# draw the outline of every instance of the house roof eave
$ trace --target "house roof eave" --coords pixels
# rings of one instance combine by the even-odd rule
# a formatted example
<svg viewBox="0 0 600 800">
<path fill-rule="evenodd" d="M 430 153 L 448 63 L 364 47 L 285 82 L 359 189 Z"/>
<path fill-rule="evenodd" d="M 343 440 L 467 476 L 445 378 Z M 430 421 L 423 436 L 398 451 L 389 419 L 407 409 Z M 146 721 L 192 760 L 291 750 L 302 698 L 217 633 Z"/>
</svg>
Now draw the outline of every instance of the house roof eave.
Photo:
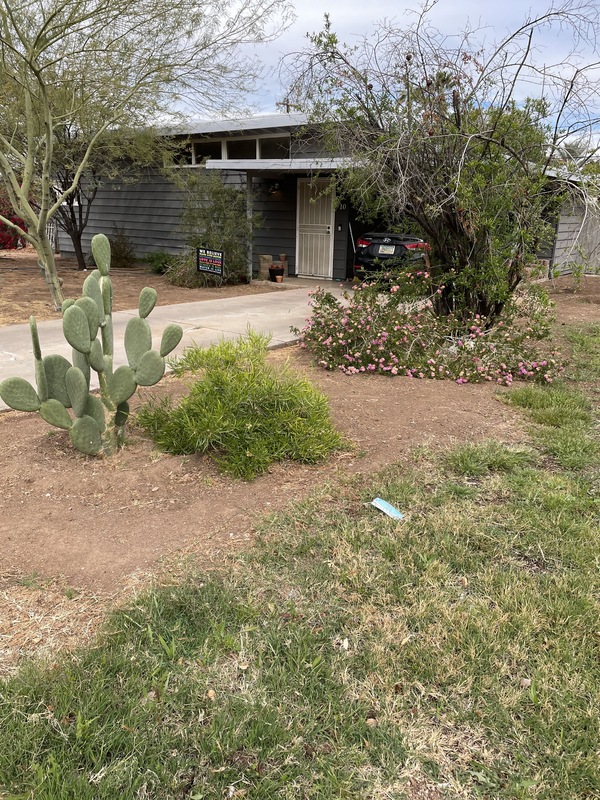
<svg viewBox="0 0 600 800">
<path fill-rule="evenodd" d="M 251 172 L 256 174 L 283 173 L 329 172 L 349 167 L 350 159 L 343 158 L 309 157 L 311 158 L 274 159 L 208 159 L 205 164 L 206 169 L 215 170 L 226 170 L 244 172 Z"/>
<path fill-rule="evenodd" d="M 308 116 L 300 113 L 292 114 L 279 114 L 261 115 L 249 117 L 214 120 L 193 120 L 184 124 L 163 129 L 162 134 L 170 136 L 209 136 L 213 135 L 230 136 L 236 136 L 242 134 L 252 134 L 256 135 L 292 131 L 303 127 L 309 124 Z"/>
</svg>

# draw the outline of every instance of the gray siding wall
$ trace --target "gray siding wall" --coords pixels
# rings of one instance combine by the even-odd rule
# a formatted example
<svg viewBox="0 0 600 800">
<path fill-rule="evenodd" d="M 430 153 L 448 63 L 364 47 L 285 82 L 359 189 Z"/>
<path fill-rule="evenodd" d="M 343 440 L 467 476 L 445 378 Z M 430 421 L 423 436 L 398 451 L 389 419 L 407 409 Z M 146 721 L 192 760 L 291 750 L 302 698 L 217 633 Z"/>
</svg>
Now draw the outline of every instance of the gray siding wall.
<svg viewBox="0 0 600 800">
<path fill-rule="evenodd" d="M 583 205 L 576 204 L 565 207 L 562 211 L 557 225 L 556 238 L 553 256 L 552 268 L 564 274 L 572 271 L 574 265 L 583 265 L 586 272 L 598 272 L 600 268 L 600 219 L 598 215 L 590 210 L 587 214 Z"/>
<path fill-rule="evenodd" d="M 255 193 L 253 205 L 255 212 L 259 213 L 262 219 L 261 227 L 256 229 L 254 239 L 254 256 L 253 269 L 258 272 L 260 255 L 272 255 L 275 261 L 282 252 L 287 255 L 290 275 L 296 273 L 296 226 L 297 180 L 295 176 L 275 175 L 268 178 L 256 177 L 252 180 Z M 280 189 L 274 193 L 270 191 L 276 182 Z"/>
<path fill-rule="evenodd" d="M 180 219 L 184 195 L 163 174 L 150 174 L 134 183 L 108 183 L 100 188 L 92 206 L 89 223 L 84 232 L 83 239 L 84 252 L 89 252 L 92 237 L 97 233 L 112 234 L 115 226 L 122 228 L 133 244 L 137 257 L 153 251 L 180 252 L 185 248 L 180 228 Z M 59 251 L 67 256 L 74 253 L 71 239 L 59 228 Z M 245 181 L 243 174 L 233 173 L 224 173 L 225 181 L 235 185 L 243 185 Z"/>
<path fill-rule="evenodd" d="M 334 280 L 344 280 L 352 275 L 351 264 L 349 269 L 348 261 L 349 251 L 353 253 L 349 238 L 349 209 L 347 203 L 341 200 L 335 214 L 335 218 L 333 268 L 333 276 Z"/>
<path fill-rule="evenodd" d="M 147 175 L 137 183 L 107 184 L 100 189 L 93 205 L 89 223 L 83 235 L 84 251 L 89 252 L 91 239 L 97 233 L 112 234 L 115 226 L 121 227 L 131 240 L 138 258 L 155 251 L 180 252 L 185 248 L 180 229 L 180 218 L 184 196 L 164 175 Z M 260 255 L 272 255 L 276 261 L 281 253 L 287 254 L 290 275 L 296 274 L 296 257 L 297 175 L 274 175 L 253 178 L 254 201 L 253 208 L 262 217 L 262 225 L 255 230 L 253 253 L 253 269 L 258 272 Z M 349 249 L 348 232 L 349 209 L 340 206 L 335 213 L 333 278 L 339 280 L 346 280 Z M 59 250 L 66 255 L 73 255 L 72 241 L 64 232 L 59 231 Z M 228 183 L 240 186 L 245 185 L 245 176 L 240 173 L 222 173 Z M 275 183 L 280 187 L 277 191 L 271 191 Z"/>
<path fill-rule="evenodd" d="M 137 183 L 108 183 L 100 188 L 92 206 L 89 223 L 83 234 L 83 243 L 84 251 L 89 252 L 91 239 L 96 233 L 112 234 L 115 226 L 122 228 L 131 240 L 138 256 L 154 251 L 161 250 L 176 252 L 182 248 L 179 225 L 182 203 L 182 194 L 163 175 L 147 175 Z M 68 255 L 73 253 L 72 241 L 64 232 L 59 230 L 59 248 L 61 253 Z"/>
</svg>

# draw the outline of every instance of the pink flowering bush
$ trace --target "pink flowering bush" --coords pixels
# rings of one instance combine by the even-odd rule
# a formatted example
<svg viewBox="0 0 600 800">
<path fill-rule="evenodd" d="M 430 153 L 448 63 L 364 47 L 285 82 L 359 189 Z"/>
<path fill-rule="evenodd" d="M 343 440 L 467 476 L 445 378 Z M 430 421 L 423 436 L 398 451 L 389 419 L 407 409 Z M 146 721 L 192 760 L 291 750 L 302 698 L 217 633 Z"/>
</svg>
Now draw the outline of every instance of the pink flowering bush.
<svg viewBox="0 0 600 800">
<path fill-rule="evenodd" d="M 327 369 L 339 369 L 348 374 L 375 373 L 422 378 L 454 379 L 458 384 L 487 381 L 509 386 L 514 380 L 530 380 L 550 383 L 563 369 L 555 351 L 542 354 L 540 342 L 549 337 L 552 318 L 550 303 L 546 294 L 536 286 L 520 289 L 506 304 L 504 310 L 493 326 L 477 313 L 469 321 L 454 315 L 440 316 L 432 312 L 435 292 L 431 293 L 428 272 L 390 280 L 386 291 L 381 291 L 381 285 L 361 284 L 341 301 L 319 288 L 312 295 L 312 315 L 299 335 L 301 344 L 313 354 L 320 365 Z"/>
</svg>

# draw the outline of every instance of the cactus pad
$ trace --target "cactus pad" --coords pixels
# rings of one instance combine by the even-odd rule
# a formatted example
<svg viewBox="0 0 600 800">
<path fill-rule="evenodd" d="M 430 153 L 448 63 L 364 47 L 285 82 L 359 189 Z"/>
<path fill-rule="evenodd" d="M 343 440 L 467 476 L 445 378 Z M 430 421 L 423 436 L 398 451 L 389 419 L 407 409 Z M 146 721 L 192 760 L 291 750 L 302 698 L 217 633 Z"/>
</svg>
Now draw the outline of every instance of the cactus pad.
<svg viewBox="0 0 600 800">
<path fill-rule="evenodd" d="M 100 316 L 97 305 L 92 298 L 84 296 L 80 298 L 76 301 L 76 305 L 82 309 L 86 315 L 88 321 L 90 340 L 93 341 L 97 334 L 100 323 Z M 102 319 L 104 319 L 104 315 L 102 315 Z"/>
<path fill-rule="evenodd" d="M 106 427 L 104 413 L 104 407 L 100 398 L 94 395 L 88 395 L 87 397 L 85 409 L 85 415 L 93 418 L 98 426 L 100 432 L 103 433 Z"/>
<path fill-rule="evenodd" d="M 40 407 L 40 400 L 35 390 L 28 381 L 19 377 L 11 377 L 0 383 L 0 397 L 10 408 L 21 411 L 37 411 Z"/>
<path fill-rule="evenodd" d="M 89 361 L 87 356 L 74 349 L 72 351 L 73 366 L 74 366 L 81 370 L 85 377 L 88 388 L 90 383 L 90 368 Z"/>
<path fill-rule="evenodd" d="M 73 422 L 68 412 L 62 403 L 55 399 L 49 399 L 41 404 L 39 411 L 41 417 L 47 422 L 53 426 L 68 430 L 72 427 Z"/>
<path fill-rule="evenodd" d="M 110 243 L 107 237 L 103 234 L 99 234 L 93 237 L 91 245 L 94 260 L 97 267 L 102 276 L 106 276 L 109 275 L 111 255 Z"/>
<path fill-rule="evenodd" d="M 160 349 L 160 355 L 164 357 L 174 350 L 180 342 L 183 336 L 183 331 L 180 325 L 174 324 L 169 324 L 164 330 L 162 335 Z"/>
<path fill-rule="evenodd" d="M 100 280 L 100 286 L 102 294 L 104 311 L 106 316 L 110 316 L 112 313 L 112 304 L 113 294 L 112 283 L 110 278 L 102 276 Z"/>
<path fill-rule="evenodd" d="M 43 362 L 41 358 L 35 358 L 35 368 L 34 366 L 35 373 L 37 392 L 40 402 L 46 401 L 49 397 L 47 379 Z"/>
<path fill-rule="evenodd" d="M 98 454 L 102 449 L 102 442 L 101 433 L 95 420 L 87 415 L 75 420 L 70 430 L 70 437 L 73 444 L 76 449 L 85 454 L 94 455 Z"/>
<path fill-rule="evenodd" d="M 149 350 L 143 355 L 135 372 L 135 378 L 138 385 L 145 386 L 151 386 L 159 382 L 164 374 L 165 368 L 165 364 L 164 360 L 156 350 Z"/>
<path fill-rule="evenodd" d="M 128 322 L 125 330 L 124 343 L 129 365 L 134 369 L 136 369 L 143 355 L 152 348 L 152 336 L 150 328 L 146 320 L 140 317 L 132 317 Z"/>
<path fill-rule="evenodd" d="M 83 292 L 84 296 L 91 298 L 96 304 L 98 311 L 100 323 L 102 324 L 104 320 L 104 305 L 99 280 L 100 274 L 95 271 L 85 279 L 83 286 Z"/>
<path fill-rule="evenodd" d="M 48 388 L 48 398 L 57 400 L 65 407 L 70 407 L 71 404 L 66 387 L 65 379 L 66 373 L 71 366 L 70 362 L 62 356 L 57 354 L 52 354 L 44 357 L 43 362 L 47 380 Z"/>
<path fill-rule="evenodd" d="M 32 315 L 29 321 L 31 337 L 32 341 L 34 358 L 38 360 L 42 358 L 36 319 Z"/>
<path fill-rule="evenodd" d="M 155 289 L 151 287 L 145 287 L 140 292 L 138 308 L 140 317 L 145 318 L 151 313 L 155 306 L 157 301 L 157 293 Z"/>
<path fill-rule="evenodd" d="M 63 320 L 63 331 L 66 339 L 73 348 L 81 353 L 89 353 L 91 345 L 91 340 L 88 319 L 83 309 L 76 305 L 72 305 L 64 311 Z"/>
<path fill-rule="evenodd" d="M 86 404 L 88 396 L 88 384 L 82 371 L 77 367 L 71 367 L 67 372 L 65 378 L 66 387 L 73 410 L 76 416 L 80 417 L 85 414 Z"/>
<path fill-rule="evenodd" d="M 99 373 L 103 371 L 105 367 L 104 360 L 104 356 L 102 346 L 98 339 L 94 339 L 91 346 L 90 352 L 87 357 L 87 358 L 92 369 Z"/>
<path fill-rule="evenodd" d="M 114 403 L 118 406 L 130 398 L 134 393 L 137 387 L 135 372 L 129 366 L 119 366 L 109 380 L 109 385 L 111 397 Z"/>
</svg>

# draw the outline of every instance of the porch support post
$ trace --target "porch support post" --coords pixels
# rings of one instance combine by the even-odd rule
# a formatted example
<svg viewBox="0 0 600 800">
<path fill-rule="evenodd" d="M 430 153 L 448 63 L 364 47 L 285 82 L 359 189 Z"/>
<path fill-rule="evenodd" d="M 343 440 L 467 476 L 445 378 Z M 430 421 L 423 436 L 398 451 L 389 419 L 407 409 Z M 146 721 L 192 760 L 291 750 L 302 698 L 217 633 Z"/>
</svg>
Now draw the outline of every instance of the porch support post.
<svg viewBox="0 0 600 800">
<path fill-rule="evenodd" d="M 252 225 L 253 213 L 253 175 L 247 172 L 246 187 L 247 192 L 246 201 L 246 210 L 248 222 L 247 253 L 247 274 L 249 284 L 252 280 L 253 274 L 253 229 Z"/>
</svg>

